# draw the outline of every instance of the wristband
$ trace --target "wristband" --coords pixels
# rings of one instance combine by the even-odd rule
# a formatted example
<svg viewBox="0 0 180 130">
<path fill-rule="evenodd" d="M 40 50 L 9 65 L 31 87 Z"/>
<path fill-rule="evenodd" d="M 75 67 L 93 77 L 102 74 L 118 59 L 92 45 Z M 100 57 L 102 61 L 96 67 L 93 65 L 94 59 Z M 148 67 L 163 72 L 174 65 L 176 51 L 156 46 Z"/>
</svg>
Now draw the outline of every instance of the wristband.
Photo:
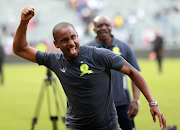
<svg viewBox="0 0 180 130">
<path fill-rule="evenodd" d="M 135 99 L 131 102 L 135 102 L 139 105 L 140 105 L 140 101 Z"/>
<path fill-rule="evenodd" d="M 151 102 L 150 101 L 149 106 L 155 105 L 158 106 L 158 102 L 156 101 L 155 102 Z"/>
</svg>

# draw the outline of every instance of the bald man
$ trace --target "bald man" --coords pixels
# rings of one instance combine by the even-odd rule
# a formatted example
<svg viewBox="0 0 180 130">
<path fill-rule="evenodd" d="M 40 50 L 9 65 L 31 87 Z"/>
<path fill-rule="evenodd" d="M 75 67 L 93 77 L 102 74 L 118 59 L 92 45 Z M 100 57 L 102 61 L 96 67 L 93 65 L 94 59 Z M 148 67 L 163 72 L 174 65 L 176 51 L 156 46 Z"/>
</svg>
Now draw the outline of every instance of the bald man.
<svg viewBox="0 0 180 130">
<path fill-rule="evenodd" d="M 111 74 L 113 86 L 114 101 L 115 103 L 118 116 L 118 121 L 120 125 L 123 130 L 134 130 L 135 128 L 133 118 L 137 115 L 138 111 L 139 99 L 139 94 L 140 92 L 136 85 L 132 82 L 133 98 L 133 100 L 131 100 L 129 92 L 127 80 L 125 75 L 116 71 L 112 70 L 111 69 Z M 115 38 L 111 33 L 112 29 L 111 24 L 111 20 L 106 16 L 102 16 L 100 15 L 94 18 L 94 31 L 97 35 L 95 39 L 89 43 L 86 44 L 90 46 L 95 46 L 99 48 L 104 48 L 108 49 L 112 51 L 116 54 L 121 56 L 135 68 L 139 71 L 140 71 L 140 69 L 137 62 L 136 57 L 129 45 Z"/>
<path fill-rule="evenodd" d="M 144 79 L 137 70 L 124 60 L 124 58 L 106 49 L 101 49 L 94 47 L 84 46 L 80 46 L 78 36 L 78 34 L 73 26 L 69 23 L 63 22 L 56 25 L 53 30 L 54 42 L 55 47 L 61 49 L 62 53 L 54 52 L 43 52 L 36 49 L 28 45 L 26 38 L 27 24 L 28 26 L 29 21 L 34 15 L 35 11 L 33 7 L 28 7 L 23 8 L 21 15 L 21 20 L 18 28 L 15 35 L 13 45 L 13 50 L 15 54 L 30 61 L 37 63 L 45 66 L 56 74 L 60 81 L 67 97 L 68 103 L 66 116 L 65 121 L 68 130 L 121 130 L 118 123 L 117 115 L 113 100 L 110 72 L 110 69 L 113 69 L 129 76 L 136 84 L 145 96 L 147 100 L 150 104 L 150 110 L 154 120 L 156 115 L 158 116 L 160 124 L 160 128 L 162 124 L 164 129 L 166 127 L 166 122 L 164 117 L 158 107 L 151 93 Z"/>
</svg>

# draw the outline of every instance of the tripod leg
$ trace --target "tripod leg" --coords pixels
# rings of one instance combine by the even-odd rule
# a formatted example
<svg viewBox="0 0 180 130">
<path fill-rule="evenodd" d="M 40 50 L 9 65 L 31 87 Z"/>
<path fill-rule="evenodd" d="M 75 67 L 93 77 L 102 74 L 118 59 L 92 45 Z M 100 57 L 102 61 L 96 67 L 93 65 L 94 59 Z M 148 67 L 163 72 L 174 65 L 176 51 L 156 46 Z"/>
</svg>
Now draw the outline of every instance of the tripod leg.
<svg viewBox="0 0 180 130">
<path fill-rule="evenodd" d="M 57 116 L 52 116 L 51 109 L 51 105 L 50 100 L 51 102 L 50 98 L 50 94 L 49 89 L 51 88 L 47 88 L 47 93 L 48 99 L 47 97 L 48 101 L 48 107 L 50 118 L 53 124 L 53 129 L 56 130 L 57 130 L 57 124 L 58 116 L 56 115 Z M 57 99 L 56 96 L 57 98 L 55 91 L 54 92 L 54 87 L 52 83 L 52 80 L 50 84 L 55 97 L 56 105 L 57 108 Z M 57 109 L 56 110 L 57 112 Z"/>
<path fill-rule="evenodd" d="M 35 129 L 34 128 L 34 126 L 37 122 L 37 118 L 35 118 L 37 117 L 33 118 L 32 122 L 32 126 L 31 130 Z"/>
<path fill-rule="evenodd" d="M 46 87 L 45 88 L 46 82 L 44 82 L 41 89 L 40 94 L 38 98 L 38 99 L 35 111 L 33 120 L 32 121 L 32 126 L 31 130 L 35 129 L 34 128 L 34 126 L 37 122 L 37 118 L 39 117 L 40 109 L 42 105 L 42 102 L 44 95 Z"/>
<path fill-rule="evenodd" d="M 57 85 L 56 82 L 53 83 L 53 86 L 55 86 L 53 87 L 54 88 L 55 98 L 56 98 L 56 105 L 57 105 L 57 108 L 60 115 L 62 117 L 62 121 L 65 122 L 65 117 L 63 116 L 63 112 L 65 114 L 65 106 L 64 106 L 64 102 L 59 89 L 58 89 L 58 86 Z M 60 109 L 58 104 L 58 96 L 57 96 L 58 95 L 58 92 L 59 92 L 59 96 L 60 96 L 60 103 L 61 103 L 61 107 L 62 109 Z M 59 91 L 58 91 L 59 90 Z"/>
<path fill-rule="evenodd" d="M 57 123 L 58 117 L 56 116 L 51 116 L 51 119 L 53 123 L 53 126 L 54 130 L 57 130 Z"/>
<path fill-rule="evenodd" d="M 50 96 L 49 88 L 47 88 L 47 101 L 48 107 L 49 115 L 51 115 L 51 109 Z"/>
<path fill-rule="evenodd" d="M 58 113 L 59 111 L 59 115 L 61 116 L 63 124 L 64 123 L 65 124 L 65 116 L 62 115 L 64 115 L 66 111 L 65 110 L 65 106 L 64 101 L 62 97 L 62 93 L 60 93 L 60 89 L 57 85 L 56 82 L 52 82 L 52 84 L 54 91 L 54 95 L 56 100 L 56 104 L 57 108 L 56 106 Z M 61 107 L 63 109 L 60 109 L 58 102 L 58 95 L 57 97 L 58 93 L 60 97 L 60 101 Z M 66 130 L 66 124 L 65 126 L 64 124 L 65 129 Z"/>
</svg>

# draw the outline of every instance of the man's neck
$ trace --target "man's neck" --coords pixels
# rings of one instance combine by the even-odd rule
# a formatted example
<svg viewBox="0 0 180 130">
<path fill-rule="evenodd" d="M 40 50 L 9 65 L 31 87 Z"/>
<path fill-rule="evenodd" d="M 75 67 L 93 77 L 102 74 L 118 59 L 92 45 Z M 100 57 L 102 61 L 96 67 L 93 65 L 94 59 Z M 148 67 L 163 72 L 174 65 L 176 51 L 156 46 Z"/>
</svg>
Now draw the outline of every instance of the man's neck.
<svg viewBox="0 0 180 130">
<path fill-rule="evenodd" d="M 99 43 L 105 47 L 106 47 L 112 43 L 113 37 L 111 36 L 107 39 L 102 40 L 98 38 L 96 38 L 98 42 Z"/>
</svg>

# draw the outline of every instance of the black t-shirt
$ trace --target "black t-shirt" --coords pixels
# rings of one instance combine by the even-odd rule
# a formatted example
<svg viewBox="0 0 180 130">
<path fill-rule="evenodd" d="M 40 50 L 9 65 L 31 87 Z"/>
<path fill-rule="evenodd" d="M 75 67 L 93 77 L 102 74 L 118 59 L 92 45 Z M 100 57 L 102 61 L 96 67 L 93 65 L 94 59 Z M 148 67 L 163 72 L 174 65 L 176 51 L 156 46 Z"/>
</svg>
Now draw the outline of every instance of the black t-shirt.
<svg viewBox="0 0 180 130">
<path fill-rule="evenodd" d="M 114 103 L 113 100 L 111 80 L 110 69 L 114 69 L 119 71 L 122 67 L 124 63 L 124 59 L 120 56 L 106 49 L 94 48 L 96 47 L 81 46 L 80 51 L 76 59 L 72 62 L 67 61 L 62 53 L 49 52 L 45 52 L 37 51 L 36 58 L 39 65 L 44 65 L 55 73 L 59 79 L 61 83 L 66 95 L 68 99 L 68 104 L 66 118 L 65 124 L 69 128 L 87 130 L 107 130 L 111 129 L 117 125 L 118 121 Z"/>
</svg>

